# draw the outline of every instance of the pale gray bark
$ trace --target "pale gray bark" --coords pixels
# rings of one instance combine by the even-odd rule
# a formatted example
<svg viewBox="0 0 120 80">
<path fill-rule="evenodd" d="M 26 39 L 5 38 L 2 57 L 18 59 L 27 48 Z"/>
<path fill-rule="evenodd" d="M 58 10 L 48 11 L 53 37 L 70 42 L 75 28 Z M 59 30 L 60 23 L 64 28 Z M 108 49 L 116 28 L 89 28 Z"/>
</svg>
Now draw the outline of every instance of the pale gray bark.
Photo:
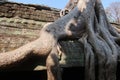
<svg viewBox="0 0 120 80">
<path fill-rule="evenodd" d="M 82 38 L 80 38 L 80 42 L 82 42 L 84 46 L 85 60 L 85 79 L 88 80 L 97 80 L 95 79 L 102 80 L 116 80 L 116 78 L 117 62 L 119 55 L 120 51 L 119 53 L 120 48 L 119 39 L 120 35 L 119 37 L 118 31 L 115 30 L 110 24 L 107 19 L 106 15 L 104 11 L 104 9 L 100 0 L 79 0 L 78 5 L 77 5 L 80 11 L 81 11 L 81 15 L 80 20 L 84 20 L 86 25 L 84 27 L 86 28 L 85 33 L 84 32 Z M 67 5 L 66 10 L 69 10 L 70 4 L 74 2 L 75 1 L 70 0 L 70 1 Z M 94 62 L 97 62 L 97 67 L 95 67 L 96 63 Z M 96 71 L 94 70 L 98 70 L 98 72 Z M 94 76 L 97 75 L 98 77 Z M 116 39 L 118 40 L 115 40 Z"/>
</svg>

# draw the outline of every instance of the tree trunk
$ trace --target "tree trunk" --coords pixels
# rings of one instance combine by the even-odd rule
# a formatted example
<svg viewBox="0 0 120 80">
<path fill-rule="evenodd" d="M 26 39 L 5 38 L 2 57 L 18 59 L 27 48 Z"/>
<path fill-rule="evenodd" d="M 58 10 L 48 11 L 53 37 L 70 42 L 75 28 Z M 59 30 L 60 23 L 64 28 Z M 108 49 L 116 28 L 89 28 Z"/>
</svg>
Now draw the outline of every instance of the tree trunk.
<svg viewBox="0 0 120 80">
<path fill-rule="evenodd" d="M 86 33 L 84 33 L 84 35 L 80 40 L 84 45 L 84 50 L 86 55 L 85 58 L 86 62 L 85 62 L 86 80 L 97 80 L 95 79 L 102 80 L 116 80 L 116 76 L 117 62 L 119 51 L 119 47 L 120 45 L 116 42 L 115 38 L 119 38 L 119 35 L 110 24 L 107 19 L 106 16 L 105 12 L 100 0 L 91 0 L 91 2 L 87 2 L 87 6 L 85 3 L 85 7 L 84 11 L 81 9 L 83 5 L 81 6 L 80 10 L 81 10 L 86 13 L 83 13 L 86 24 Z M 97 67 L 95 67 L 95 62 L 97 62 Z M 94 76 L 97 75 L 98 77 Z"/>
<path fill-rule="evenodd" d="M 58 60 L 60 50 L 58 47 L 58 40 L 65 39 L 79 39 L 79 41 L 83 43 L 84 47 L 85 59 L 85 64 L 86 80 L 97 80 L 95 79 L 102 80 L 116 80 L 117 58 L 118 59 L 120 47 L 119 42 L 120 44 L 120 37 L 118 33 L 110 24 L 107 19 L 102 5 L 100 0 L 79 0 L 78 4 L 77 5 L 71 12 L 59 19 L 52 23 L 48 24 L 46 24 L 40 32 L 40 37 L 36 40 L 21 47 L 15 50 L 9 52 L 3 53 L 0 54 L 0 69 L 12 66 L 15 66 L 18 62 L 22 62 L 30 57 L 34 56 L 32 55 L 42 56 L 46 56 L 46 64 L 47 68 L 48 80 L 61 80 L 60 74 L 59 59 Z M 97 68 L 96 66 L 97 64 Z"/>
</svg>

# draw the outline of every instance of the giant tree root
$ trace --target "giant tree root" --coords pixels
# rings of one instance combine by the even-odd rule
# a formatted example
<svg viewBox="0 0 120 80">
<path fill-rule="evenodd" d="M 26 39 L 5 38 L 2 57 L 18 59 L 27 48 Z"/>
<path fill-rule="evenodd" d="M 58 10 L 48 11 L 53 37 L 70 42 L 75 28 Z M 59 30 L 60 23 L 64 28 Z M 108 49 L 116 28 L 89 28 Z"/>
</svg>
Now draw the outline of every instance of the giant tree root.
<svg viewBox="0 0 120 80">
<path fill-rule="evenodd" d="M 59 60 L 58 55 L 59 57 L 58 41 L 58 40 L 63 39 L 67 39 L 65 38 L 72 39 L 79 39 L 79 41 L 83 43 L 84 47 L 85 59 L 85 64 L 86 80 L 116 80 L 117 58 L 118 60 L 119 55 L 120 45 L 120 37 L 118 33 L 110 24 L 107 20 L 103 7 L 100 0 L 79 0 L 78 4 L 77 5 L 70 13 L 63 17 L 59 19 L 52 23 L 45 25 L 41 31 L 40 32 L 40 37 L 36 40 L 21 47 L 15 50 L 9 52 L 3 53 L 0 54 L 0 69 L 12 66 L 15 66 L 17 63 L 22 62 L 30 57 L 34 56 L 32 55 L 42 56 L 46 56 L 46 64 L 47 68 L 48 80 L 61 80 L 60 73 Z M 95 65 L 97 62 L 97 68 Z"/>
<path fill-rule="evenodd" d="M 86 16 L 84 16 L 86 20 L 86 33 L 84 33 L 84 35 L 80 40 L 84 45 L 84 50 L 86 55 L 85 56 L 85 62 L 86 80 L 116 80 L 117 61 L 120 52 L 119 51 L 120 45 L 116 42 L 115 38 L 119 38 L 120 37 L 119 35 L 110 24 L 107 19 L 102 5 L 100 1 L 101 0 L 90 0 L 93 1 L 92 5 L 88 3 L 89 8 L 85 10 L 86 12 Z M 97 67 L 95 67 L 95 63 L 97 63 Z"/>
</svg>

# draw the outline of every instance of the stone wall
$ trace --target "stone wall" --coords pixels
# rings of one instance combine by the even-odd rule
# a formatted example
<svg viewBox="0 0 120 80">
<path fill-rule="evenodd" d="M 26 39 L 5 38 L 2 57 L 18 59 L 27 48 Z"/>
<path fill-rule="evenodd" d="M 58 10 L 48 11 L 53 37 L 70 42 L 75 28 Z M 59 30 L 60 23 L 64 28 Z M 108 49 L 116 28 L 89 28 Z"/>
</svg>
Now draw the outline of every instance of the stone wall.
<svg viewBox="0 0 120 80">
<path fill-rule="evenodd" d="M 57 19 L 59 18 L 59 10 L 54 8 L 46 7 L 48 6 L 34 5 L 18 3 L 6 2 L 5 3 L 1 3 L 0 6 L 0 52 L 4 52 L 15 49 L 16 48 L 37 38 L 40 35 L 38 35 L 40 30 L 44 25 L 45 24 L 48 22 L 52 22 Z"/>
<path fill-rule="evenodd" d="M 29 4 L 15 3 L 5 2 L 7 3 L 2 3 L 0 6 L 0 17 L 9 17 L 9 18 L 13 17 L 17 17 L 26 19 L 40 21 L 44 21 L 49 22 L 47 21 L 52 21 L 56 20 L 59 16 L 59 10 L 54 8 L 46 7 L 48 6 L 35 5 Z"/>
</svg>

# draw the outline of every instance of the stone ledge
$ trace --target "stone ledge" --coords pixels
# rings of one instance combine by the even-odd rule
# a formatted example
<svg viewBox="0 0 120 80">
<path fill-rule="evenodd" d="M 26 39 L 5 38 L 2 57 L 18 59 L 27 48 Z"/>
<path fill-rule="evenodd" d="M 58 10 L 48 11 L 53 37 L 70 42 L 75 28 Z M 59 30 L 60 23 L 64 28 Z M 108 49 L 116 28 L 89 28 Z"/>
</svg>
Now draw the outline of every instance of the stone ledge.
<svg viewBox="0 0 120 80">
<path fill-rule="evenodd" d="M 6 3 L 1 3 L 0 6 L 0 17 L 8 17 L 9 18 L 18 16 L 16 17 L 18 17 L 26 19 L 40 21 L 44 21 L 49 22 L 54 21 L 60 17 L 59 14 L 60 9 L 59 11 L 58 9 L 45 6 L 41 5 L 26 4 L 19 3 L 9 2 L 4 2 Z"/>
</svg>

